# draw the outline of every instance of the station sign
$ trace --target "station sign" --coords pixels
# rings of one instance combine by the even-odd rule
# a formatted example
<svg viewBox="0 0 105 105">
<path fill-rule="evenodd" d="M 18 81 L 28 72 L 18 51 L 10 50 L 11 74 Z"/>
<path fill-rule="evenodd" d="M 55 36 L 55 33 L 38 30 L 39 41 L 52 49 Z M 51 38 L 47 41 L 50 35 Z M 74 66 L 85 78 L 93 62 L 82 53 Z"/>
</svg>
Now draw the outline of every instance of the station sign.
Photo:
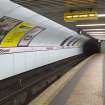
<svg viewBox="0 0 105 105">
<path fill-rule="evenodd" d="M 95 11 L 77 11 L 73 12 L 70 12 L 64 13 L 64 21 L 67 22 L 75 21 L 84 20 L 97 20 L 98 19 L 97 14 L 97 12 Z"/>
</svg>

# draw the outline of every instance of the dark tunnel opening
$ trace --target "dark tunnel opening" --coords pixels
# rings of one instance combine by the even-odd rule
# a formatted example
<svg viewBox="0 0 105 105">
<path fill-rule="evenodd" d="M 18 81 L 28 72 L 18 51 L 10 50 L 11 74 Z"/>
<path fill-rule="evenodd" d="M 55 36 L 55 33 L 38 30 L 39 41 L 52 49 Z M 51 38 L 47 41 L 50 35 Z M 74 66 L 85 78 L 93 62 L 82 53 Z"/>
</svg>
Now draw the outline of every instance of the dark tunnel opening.
<svg viewBox="0 0 105 105">
<path fill-rule="evenodd" d="M 86 55 L 91 55 L 95 53 L 99 53 L 100 51 L 100 43 L 97 41 L 99 40 L 91 39 L 87 41 L 86 41 L 83 46 L 83 53 Z"/>
</svg>

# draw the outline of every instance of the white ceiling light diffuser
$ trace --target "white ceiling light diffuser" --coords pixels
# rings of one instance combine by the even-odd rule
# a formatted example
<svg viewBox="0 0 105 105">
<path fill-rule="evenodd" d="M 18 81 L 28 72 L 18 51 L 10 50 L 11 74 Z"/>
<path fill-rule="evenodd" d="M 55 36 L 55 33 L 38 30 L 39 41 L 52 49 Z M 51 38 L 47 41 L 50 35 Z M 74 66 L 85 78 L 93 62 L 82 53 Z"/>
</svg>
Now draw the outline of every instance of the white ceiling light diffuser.
<svg viewBox="0 0 105 105">
<path fill-rule="evenodd" d="M 95 36 L 93 35 L 97 36 L 101 36 L 105 35 L 105 34 L 90 34 L 88 35 Z"/>
<path fill-rule="evenodd" d="M 98 14 L 97 16 L 100 18 L 101 17 L 105 17 L 105 14 Z"/>
<path fill-rule="evenodd" d="M 75 26 L 80 27 L 87 27 L 100 26 L 105 26 L 105 24 L 79 24 Z"/>
<path fill-rule="evenodd" d="M 105 32 L 87 32 L 87 34 L 105 34 Z"/>
<path fill-rule="evenodd" d="M 83 29 L 83 31 L 105 31 L 105 29 Z"/>
</svg>

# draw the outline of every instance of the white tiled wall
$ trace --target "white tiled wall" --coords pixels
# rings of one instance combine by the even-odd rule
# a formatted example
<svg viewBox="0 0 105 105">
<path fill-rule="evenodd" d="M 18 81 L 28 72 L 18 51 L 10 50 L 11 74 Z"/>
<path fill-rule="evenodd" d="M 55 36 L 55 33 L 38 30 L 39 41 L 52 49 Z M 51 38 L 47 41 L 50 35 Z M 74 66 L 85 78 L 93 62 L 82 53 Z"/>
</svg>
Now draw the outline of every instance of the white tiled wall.
<svg viewBox="0 0 105 105">
<path fill-rule="evenodd" d="M 76 55 L 80 54 L 81 52 L 79 48 L 75 48 L 71 49 L 64 49 L 56 50 L 42 51 L 30 52 L 18 53 L 10 54 L 0 55 L 0 80 L 11 76 L 25 72 L 35 68 L 40 67 L 44 65 L 46 65 L 52 63 L 56 61 L 58 61 L 62 59 L 70 57 Z"/>
</svg>

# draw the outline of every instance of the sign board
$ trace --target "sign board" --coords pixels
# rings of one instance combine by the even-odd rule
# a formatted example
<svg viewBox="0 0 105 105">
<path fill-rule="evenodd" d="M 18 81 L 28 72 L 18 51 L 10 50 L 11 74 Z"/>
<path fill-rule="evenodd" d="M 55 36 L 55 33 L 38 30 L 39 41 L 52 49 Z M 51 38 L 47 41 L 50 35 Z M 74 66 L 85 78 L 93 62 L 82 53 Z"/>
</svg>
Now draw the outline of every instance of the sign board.
<svg viewBox="0 0 105 105">
<path fill-rule="evenodd" d="M 76 11 L 74 12 L 70 12 L 64 13 L 64 21 L 67 22 L 73 21 L 86 20 L 96 20 L 97 18 L 97 12 L 95 11 L 82 11 L 78 12 L 80 11 Z"/>
</svg>

